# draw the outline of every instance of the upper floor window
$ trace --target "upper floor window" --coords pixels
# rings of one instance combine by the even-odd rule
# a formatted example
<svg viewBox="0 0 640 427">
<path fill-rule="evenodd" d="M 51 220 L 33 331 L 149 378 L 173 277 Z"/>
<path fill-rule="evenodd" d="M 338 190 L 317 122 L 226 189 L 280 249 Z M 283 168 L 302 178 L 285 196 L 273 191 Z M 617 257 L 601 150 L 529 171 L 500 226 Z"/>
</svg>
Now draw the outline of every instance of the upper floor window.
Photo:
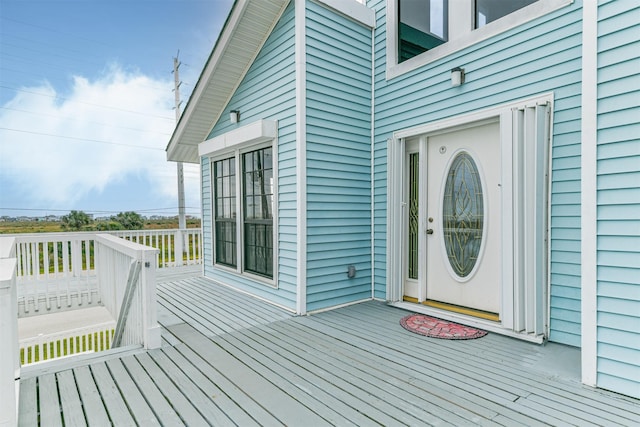
<svg viewBox="0 0 640 427">
<path fill-rule="evenodd" d="M 399 62 L 403 61 L 442 44 L 448 40 L 448 0 L 400 0 L 398 5 L 399 13 L 398 37 L 399 43 L 398 51 L 399 53 Z"/>
<path fill-rule="evenodd" d="M 387 78 L 391 78 L 443 57 L 551 12 L 561 7 L 571 4 L 574 0 L 387 0 Z"/>
<path fill-rule="evenodd" d="M 480 28 L 487 24 L 514 12 L 539 0 L 475 0 L 475 28 Z"/>
</svg>

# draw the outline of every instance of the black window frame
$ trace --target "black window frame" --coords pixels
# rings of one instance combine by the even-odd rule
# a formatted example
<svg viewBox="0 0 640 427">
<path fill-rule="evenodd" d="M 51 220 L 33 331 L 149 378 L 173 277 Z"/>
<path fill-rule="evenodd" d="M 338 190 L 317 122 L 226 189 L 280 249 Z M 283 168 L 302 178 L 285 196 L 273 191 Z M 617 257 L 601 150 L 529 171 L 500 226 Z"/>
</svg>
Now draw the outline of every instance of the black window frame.
<svg viewBox="0 0 640 427">
<path fill-rule="evenodd" d="M 270 280 L 274 280 L 274 218 L 275 194 L 274 146 L 268 145 L 231 153 L 226 156 L 211 160 L 212 189 L 214 264 L 235 269 L 242 274 L 246 273 Z"/>
<path fill-rule="evenodd" d="M 217 160 L 212 162 L 213 175 L 213 210 L 215 253 L 214 263 L 236 268 L 238 264 L 237 255 L 237 213 L 236 188 L 237 182 L 235 157 L 228 157 L 223 159 Z"/>
</svg>

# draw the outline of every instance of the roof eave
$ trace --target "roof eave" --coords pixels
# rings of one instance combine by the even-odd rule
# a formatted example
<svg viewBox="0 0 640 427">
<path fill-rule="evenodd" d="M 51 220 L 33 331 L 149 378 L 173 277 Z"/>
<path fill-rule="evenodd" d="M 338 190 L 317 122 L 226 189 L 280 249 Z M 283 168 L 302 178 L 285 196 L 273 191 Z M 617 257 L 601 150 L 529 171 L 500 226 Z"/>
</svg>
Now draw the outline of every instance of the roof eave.
<svg viewBox="0 0 640 427">
<path fill-rule="evenodd" d="M 225 23 L 181 117 L 177 124 L 166 148 L 167 160 L 190 163 L 199 163 L 198 144 L 206 139 L 221 114 L 283 12 L 289 0 L 236 0 Z M 235 45 L 240 43 L 237 36 L 242 34 L 242 49 Z M 250 34 L 250 49 L 247 48 L 247 33 Z"/>
</svg>

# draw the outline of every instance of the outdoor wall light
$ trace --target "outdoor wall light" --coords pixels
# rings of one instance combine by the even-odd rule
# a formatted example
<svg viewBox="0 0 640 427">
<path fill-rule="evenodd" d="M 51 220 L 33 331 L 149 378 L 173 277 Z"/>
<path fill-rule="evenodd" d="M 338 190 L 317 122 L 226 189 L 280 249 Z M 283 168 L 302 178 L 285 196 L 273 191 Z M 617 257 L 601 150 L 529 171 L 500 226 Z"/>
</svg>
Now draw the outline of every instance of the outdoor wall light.
<svg viewBox="0 0 640 427">
<path fill-rule="evenodd" d="M 349 265 L 347 271 L 347 275 L 349 279 L 357 277 L 356 276 L 356 267 L 353 265 Z"/>
<path fill-rule="evenodd" d="M 233 124 L 238 123 L 240 116 L 240 111 L 238 110 L 231 110 L 230 113 L 230 122 Z"/>
<path fill-rule="evenodd" d="M 465 73 L 463 68 L 458 67 L 451 69 L 451 84 L 453 87 L 457 87 L 461 85 L 465 82 Z"/>
</svg>

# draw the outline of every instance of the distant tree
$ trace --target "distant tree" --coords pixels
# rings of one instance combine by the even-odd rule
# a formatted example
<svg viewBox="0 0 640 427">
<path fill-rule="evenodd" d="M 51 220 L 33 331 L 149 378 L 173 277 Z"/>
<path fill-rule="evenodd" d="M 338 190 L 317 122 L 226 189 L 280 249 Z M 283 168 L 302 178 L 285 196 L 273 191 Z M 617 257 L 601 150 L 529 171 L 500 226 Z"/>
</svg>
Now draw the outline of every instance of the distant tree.
<svg viewBox="0 0 640 427">
<path fill-rule="evenodd" d="M 132 211 L 122 212 L 112 217 L 111 220 L 121 224 L 124 229 L 131 230 L 142 229 L 144 225 L 144 221 L 141 215 L 137 213 Z"/>
<path fill-rule="evenodd" d="M 62 224 L 61 225 L 63 230 L 78 231 L 86 229 L 92 223 L 92 219 L 89 215 L 82 211 L 77 211 L 73 210 L 67 215 L 62 216 L 61 220 Z"/>
<path fill-rule="evenodd" d="M 113 220 L 110 220 L 106 221 L 101 221 L 97 223 L 95 227 L 97 231 L 105 231 L 120 230 L 124 229 L 123 225 Z"/>
</svg>

